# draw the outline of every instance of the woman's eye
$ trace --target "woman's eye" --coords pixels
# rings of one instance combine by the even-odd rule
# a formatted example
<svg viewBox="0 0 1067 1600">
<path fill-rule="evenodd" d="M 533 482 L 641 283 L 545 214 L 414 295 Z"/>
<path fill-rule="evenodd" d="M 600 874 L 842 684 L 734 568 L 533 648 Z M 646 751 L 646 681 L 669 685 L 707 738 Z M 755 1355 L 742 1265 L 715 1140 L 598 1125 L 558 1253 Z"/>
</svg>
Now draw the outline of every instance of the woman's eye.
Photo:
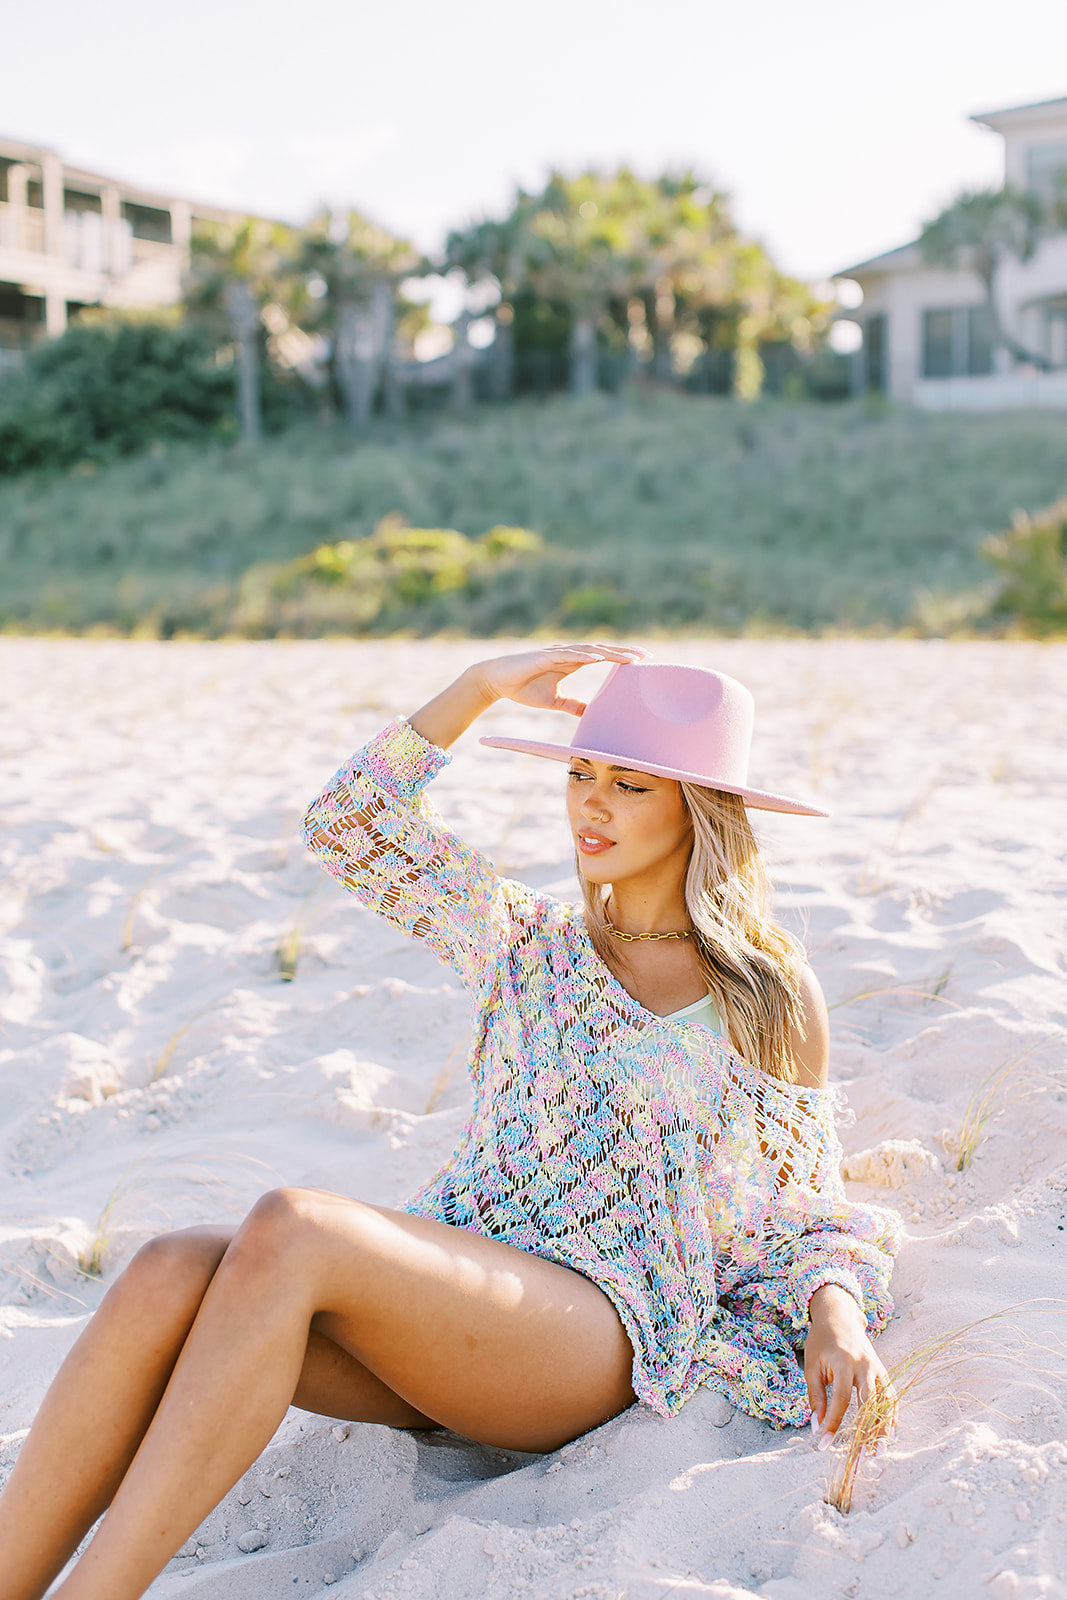
<svg viewBox="0 0 1067 1600">
<path fill-rule="evenodd" d="M 648 792 L 646 789 L 619 781 L 617 786 L 623 791 L 632 794 L 640 794 Z"/>
<path fill-rule="evenodd" d="M 588 780 L 591 775 L 573 770 L 569 770 L 568 775 L 571 779 L 584 780 Z"/>
</svg>

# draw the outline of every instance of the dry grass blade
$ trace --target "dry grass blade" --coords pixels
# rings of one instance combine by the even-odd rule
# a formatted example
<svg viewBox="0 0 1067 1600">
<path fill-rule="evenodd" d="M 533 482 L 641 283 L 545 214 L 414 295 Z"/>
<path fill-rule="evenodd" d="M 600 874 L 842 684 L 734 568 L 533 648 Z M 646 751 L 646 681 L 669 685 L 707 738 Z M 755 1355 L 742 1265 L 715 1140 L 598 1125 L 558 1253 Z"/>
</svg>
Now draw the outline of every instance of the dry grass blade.
<svg viewBox="0 0 1067 1600">
<path fill-rule="evenodd" d="M 1002 1338 L 994 1349 L 974 1345 L 975 1334 L 982 1328 L 1018 1313 L 1052 1312 L 1058 1316 L 1067 1315 L 1067 1308 L 1061 1300 L 1041 1300 L 1018 1303 L 938 1335 L 914 1348 L 889 1370 L 890 1388 L 879 1389 L 858 1407 L 844 1453 L 836 1453 L 836 1462 L 826 1487 L 823 1500 L 844 1514 L 849 1512 L 863 1462 L 872 1455 L 877 1445 L 894 1431 L 901 1411 L 924 1388 L 945 1388 L 944 1380 L 961 1366 L 985 1359 L 1009 1360 L 1019 1364 L 1022 1349 L 1036 1350 L 1062 1364 L 1067 1360 L 1067 1349 L 1037 1345 L 1022 1329 L 1008 1328 L 1017 1337 L 1009 1349 Z M 1037 1371 L 1031 1363 L 1021 1362 Z"/>
<path fill-rule="evenodd" d="M 179 1159 L 160 1165 L 153 1157 L 140 1158 L 124 1170 L 101 1209 L 91 1241 L 78 1257 L 78 1268 L 88 1277 L 101 1277 L 117 1228 L 120 1214 L 129 1214 L 133 1201 L 138 1200 L 138 1220 L 143 1222 L 149 1213 L 159 1213 L 167 1221 L 167 1211 L 160 1193 L 151 1196 L 151 1189 L 186 1196 L 194 1188 L 226 1203 L 227 1210 L 234 1210 L 233 1200 L 242 1188 L 248 1190 L 248 1178 L 278 1177 L 273 1167 L 253 1157 L 223 1152 L 193 1161 Z M 224 1174 L 228 1166 L 247 1181 L 242 1184 Z"/>
<path fill-rule="evenodd" d="M 876 987 L 836 1001 L 828 1005 L 828 1010 L 832 1011 L 861 1001 L 880 996 L 895 995 L 920 998 L 924 1000 L 934 1001 L 954 1009 L 960 1010 L 965 1009 L 957 1003 L 946 998 L 942 992 L 947 984 L 951 970 L 950 964 L 934 982 L 931 988 L 915 987 L 904 984 L 893 984 Z"/>
<path fill-rule="evenodd" d="M 463 1038 L 454 1046 L 437 1076 L 425 1107 L 423 1114 L 428 1115 L 432 1112 L 441 1096 L 454 1075 L 456 1058 L 465 1051 L 469 1043 L 469 1038 Z"/>
<path fill-rule="evenodd" d="M 136 915 L 141 902 L 151 883 L 162 867 L 156 867 L 148 874 L 132 896 L 128 906 L 120 942 L 120 952 L 125 953 L 129 952 L 133 944 L 133 937 Z"/>
<path fill-rule="evenodd" d="M 1054 1047 L 1056 1040 L 1037 1041 L 1005 1062 L 992 1069 L 979 1083 L 969 1099 L 958 1129 L 944 1141 L 946 1149 L 955 1157 L 957 1171 L 966 1171 L 987 1135 L 987 1127 L 999 1117 L 1011 1102 L 1022 1099 L 1042 1082 L 1055 1076 L 1034 1065 L 1035 1057 Z"/>
<path fill-rule="evenodd" d="M 291 982 L 296 977 L 305 937 L 314 909 L 314 904 L 321 892 L 321 885 L 317 885 L 305 898 L 296 919 L 280 941 L 277 952 L 278 968 L 282 981 Z"/>
<path fill-rule="evenodd" d="M 77 1261 L 78 1267 L 87 1277 L 101 1277 L 107 1248 L 113 1235 L 112 1220 L 113 1214 L 128 1192 L 138 1187 L 133 1175 L 136 1166 L 143 1166 L 144 1162 L 138 1162 L 124 1172 L 111 1192 L 99 1214 L 93 1236 L 87 1248 L 79 1254 Z"/>
<path fill-rule="evenodd" d="M 83 1310 L 89 1309 L 80 1298 L 54 1284 L 49 1284 L 22 1264 L 9 1258 L 1 1258 L 0 1263 L 0 1274 L 9 1274 L 26 1284 L 34 1291 L 50 1298 L 60 1298 L 68 1300 Z"/>
<path fill-rule="evenodd" d="M 179 1044 L 186 1033 L 195 1023 L 209 1012 L 214 1007 L 208 1006 L 200 1009 L 190 1015 L 170 1036 L 156 1060 L 149 1081 L 154 1083 L 166 1074 Z"/>
</svg>

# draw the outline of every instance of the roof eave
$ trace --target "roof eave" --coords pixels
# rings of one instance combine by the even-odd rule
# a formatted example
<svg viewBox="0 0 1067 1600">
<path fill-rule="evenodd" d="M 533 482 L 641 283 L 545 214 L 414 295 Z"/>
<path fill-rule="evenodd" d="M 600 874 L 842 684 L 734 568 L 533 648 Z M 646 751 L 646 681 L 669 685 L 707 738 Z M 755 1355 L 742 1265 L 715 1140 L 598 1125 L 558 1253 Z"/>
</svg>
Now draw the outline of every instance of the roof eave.
<svg viewBox="0 0 1067 1600">
<path fill-rule="evenodd" d="M 831 279 L 848 278 L 857 278 L 862 275 L 883 274 L 901 270 L 909 270 L 922 264 L 916 240 L 856 264 L 845 269 L 841 269 L 830 274 Z"/>
<path fill-rule="evenodd" d="M 1016 124 L 1024 124 L 1028 121 L 1038 119 L 1029 114 L 1041 114 L 1057 108 L 1067 116 L 1067 97 L 1056 97 L 1048 100 L 971 114 L 969 120 L 998 132 L 1001 131 L 1001 123 Z"/>
</svg>

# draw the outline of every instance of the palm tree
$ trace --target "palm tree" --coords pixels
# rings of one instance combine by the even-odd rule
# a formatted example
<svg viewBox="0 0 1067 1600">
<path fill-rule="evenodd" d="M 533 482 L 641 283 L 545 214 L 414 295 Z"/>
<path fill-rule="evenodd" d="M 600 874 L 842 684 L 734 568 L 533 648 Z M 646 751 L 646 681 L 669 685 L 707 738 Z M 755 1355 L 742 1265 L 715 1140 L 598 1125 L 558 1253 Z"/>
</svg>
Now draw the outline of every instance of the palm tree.
<svg viewBox="0 0 1067 1600">
<path fill-rule="evenodd" d="M 1010 257 L 1024 264 L 1032 258 L 1043 240 L 1062 228 L 1057 201 L 1050 203 L 1036 194 L 1006 185 L 1001 188 L 964 192 L 921 230 L 919 245 L 924 260 L 931 265 L 974 271 L 982 285 L 994 343 L 1008 351 L 1017 361 L 1032 363 L 1041 371 L 1049 371 L 1052 364 L 1044 354 L 1028 349 L 1004 326 L 997 293 L 1000 270 Z"/>
<path fill-rule="evenodd" d="M 639 250 L 645 261 L 640 292 L 652 350 L 650 369 L 653 377 L 662 382 L 674 381 L 674 343 L 677 332 L 698 330 L 700 312 L 705 306 L 721 304 L 732 288 L 732 249 L 737 237 L 724 195 L 714 191 L 690 171 L 675 176 L 666 174 L 651 183 L 635 184 L 634 198 L 640 226 Z"/>
<path fill-rule="evenodd" d="M 635 181 L 625 169 L 613 177 L 591 170 L 571 179 L 553 171 L 543 193 L 533 201 L 525 233 L 524 269 L 532 288 L 544 298 L 564 302 L 571 312 L 570 352 L 571 390 L 576 394 L 587 394 L 596 389 L 598 370 L 597 334 L 610 303 L 627 300 L 641 281 L 643 262 L 640 247 L 640 231 L 633 202 Z"/>
<path fill-rule="evenodd" d="M 190 262 L 183 287 L 185 302 L 193 317 L 214 327 L 220 337 L 229 339 L 234 345 L 238 416 L 242 435 L 248 443 L 261 438 L 260 366 L 264 336 L 263 311 L 279 297 L 292 250 L 292 233 L 283 224 L 248 217 L 232 224 L 200 224 L 191 241 Z"/>
<path fill-rule="evenodd" d="M 305 277 L 324 286 L 320 299 L 308 301 L 304 316 L 308 326 L 326 334 L 330 341 L 330 363 L 347 420 L 355 432 L 366 428 L 383 375 L 388 380 L 395 329 L 397 288 L 402 278 L 418 270 L 422 263 L 409 242 L 399 239 L 353 210 L 340 215 L 324 209 L 303 232 L 295 261 Z"/>
<path fill-rule="evenodd" d="M 514 383 L 513 303 L 516 294 L 523 287 L 527 229 L 531 213 L 530 197 L 520 187 L 507 217 L 500 219 L 484 219 L 449 233 L 439 270 L 443 273 L 459 270 L 472 290 L 482 290 L 488 285 L 498 296 L 492 309 L 495 326 L 490 362 L 491 390 L 494 399 L 510 399 Z"/>
</svg>

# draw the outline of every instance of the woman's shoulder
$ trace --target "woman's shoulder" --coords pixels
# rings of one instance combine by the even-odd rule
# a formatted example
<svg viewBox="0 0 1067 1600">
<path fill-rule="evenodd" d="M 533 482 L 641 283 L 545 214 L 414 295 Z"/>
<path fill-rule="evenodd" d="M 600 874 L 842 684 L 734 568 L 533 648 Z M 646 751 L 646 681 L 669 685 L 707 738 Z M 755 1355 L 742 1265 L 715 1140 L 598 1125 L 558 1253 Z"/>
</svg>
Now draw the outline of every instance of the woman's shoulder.
<svg viewBox="0 0 1067 1600">
<path fill-rule="evenodd" d="M 798 1070 L 798 1082 L 808 1088 L 825 1088 L 828 1081 L 829 1051 L 829 1021 L 826 1003 L 820 983 L 810 966 L 803 963 L 799 975 L 799 996 L 802 1028 L 791 1028 L 789 1042 L 791 1051 Z"/>
</svg>

